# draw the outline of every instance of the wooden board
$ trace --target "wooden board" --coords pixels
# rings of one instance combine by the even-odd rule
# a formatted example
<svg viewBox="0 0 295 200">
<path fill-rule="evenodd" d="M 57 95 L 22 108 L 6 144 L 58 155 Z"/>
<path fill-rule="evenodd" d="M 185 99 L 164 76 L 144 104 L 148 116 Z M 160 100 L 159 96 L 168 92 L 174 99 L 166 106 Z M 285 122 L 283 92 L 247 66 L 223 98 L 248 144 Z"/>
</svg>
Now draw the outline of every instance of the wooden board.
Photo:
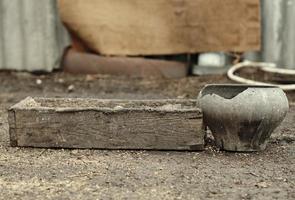
<svg viewBox="0 0 295 200">
<path fill-rule="evenodd" d="M 192 53 L 210 51 L 239 51 L 260 50 L 260 0 L 254 0 L 145 0 L 59 0 L 59 9 L 62 20 L 68 29 L 90 50 L 105 55 L 154 55 L 171 54 Z"/>
<path fill-rule="evenodd" d="M 33 98 L 29 97 L 9 109 L 9 126 L 11 146 L 30 147 L 69 148 L 87 148 L 110 149 L 147 149 L 170 150 L 202 150 L 204 146 L 204 134 L 202 130 L 202 114 L 196 105 L 196 101 L 192 100 L 135 100 L 131 101 L 125 100 L 107 100 L 85 99 L 57 99 Z"/>
</svg>

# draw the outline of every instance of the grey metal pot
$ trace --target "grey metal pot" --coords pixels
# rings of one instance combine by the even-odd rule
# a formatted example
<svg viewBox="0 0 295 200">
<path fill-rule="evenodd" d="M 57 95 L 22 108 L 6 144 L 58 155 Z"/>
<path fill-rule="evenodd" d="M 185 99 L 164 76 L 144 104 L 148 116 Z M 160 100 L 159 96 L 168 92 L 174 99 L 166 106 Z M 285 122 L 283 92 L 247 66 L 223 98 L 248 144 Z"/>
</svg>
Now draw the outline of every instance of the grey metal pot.
<svg viewBox="0 0 295 200">
<path fill-rule="evenodd" d="M 204 87 L 200 93 L 198 99 L 198 103 L 203 112 L 203 121 L 205 126 L 209 127 L 215 139 L 216 145 L 221 149 L 231 151 L 257 151 L 264 150 L 266 147 L 267 141 L 274 130 L 283 120 L 285 117 L 289 108 L 288 100 L 284 92 L 280 88 L 271 86 L 261 86 L 234 84 L 211 84 Z"/>
</svg>

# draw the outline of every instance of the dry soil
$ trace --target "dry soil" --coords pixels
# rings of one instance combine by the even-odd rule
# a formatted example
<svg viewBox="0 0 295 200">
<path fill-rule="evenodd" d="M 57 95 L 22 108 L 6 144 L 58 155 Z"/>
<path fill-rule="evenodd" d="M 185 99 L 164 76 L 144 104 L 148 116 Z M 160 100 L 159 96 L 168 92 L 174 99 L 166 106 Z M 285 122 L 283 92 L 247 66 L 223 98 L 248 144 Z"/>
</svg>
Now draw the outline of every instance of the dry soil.
<svg viewBox="0 0 295 200">
<path fill-rule="evenodd" d="M 26 73 L 0 72 L 0 199 L 268 199 L 295 199 L 295 106 L 291 106 L 295 99 L 294 93 L 289 93 L 288 97 L 291 103 L 290 111 L 286 119 L 273 135 L 267 149 L 259 153 L 231 153 L 219 151 L 209 142 L 204 152 L 146 151 L 67 150 L 51 149 L 14 148 L 9 146 L 9 141 L 7 117 L 7 108 L 27 96 L 66 97 L 124 98 L 129 99 L 164 98 L 196 98 L 201 87 L 207 83 L 220 83 L 229 82 L 225 76 L 207 76 L 168 80 L 148 78 L 143 79 L 137 78 L 102 76 L 75 76 L 59 73 L 47 75 L 33 75 Z"/>
</svg>

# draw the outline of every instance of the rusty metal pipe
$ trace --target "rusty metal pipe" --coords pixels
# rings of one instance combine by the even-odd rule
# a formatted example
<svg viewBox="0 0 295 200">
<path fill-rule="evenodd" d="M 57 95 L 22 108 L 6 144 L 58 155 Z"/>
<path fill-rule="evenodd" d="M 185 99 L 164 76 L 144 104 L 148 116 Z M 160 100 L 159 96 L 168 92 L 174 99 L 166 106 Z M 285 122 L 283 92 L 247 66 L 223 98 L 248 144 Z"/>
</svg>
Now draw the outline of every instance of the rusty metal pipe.
<svg viewBox="0 0 295 200">
<path fill-rule="evenodd" d="M 109 57 L 101 56 L 89 53 L 78 52 L 71 49 L 66 52 L 63 61 L 62 66 L 64 71 L 77 74 L 102 74 L 119 75 L 123 75 L 135 77 L 153 77 L 176 78 L 181 78 L 186 76 L 188 72 L 188 66 L 184 63 L 177 62 L 173 61 L 167 61 L 150 59 L 134 57 Z"/>
</svg>

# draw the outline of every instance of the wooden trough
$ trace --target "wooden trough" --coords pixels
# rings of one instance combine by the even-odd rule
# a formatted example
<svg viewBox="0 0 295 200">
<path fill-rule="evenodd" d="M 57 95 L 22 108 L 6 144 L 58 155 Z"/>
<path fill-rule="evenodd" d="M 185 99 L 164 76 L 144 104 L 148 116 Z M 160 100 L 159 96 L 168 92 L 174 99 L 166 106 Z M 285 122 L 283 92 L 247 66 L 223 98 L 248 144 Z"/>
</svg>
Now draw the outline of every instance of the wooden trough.
<svg viewBox="0 0 295 200">
<path fill-rule="evenodd" d="M 9 125 L 11 146 L 28 147 L 61 148 L 86 148 L 109 149 L 138 149 L 161 150 L 202 150 L 204 147 L 204 133 L 202 130 L 202 114 L 195 100 L 114 100 L 51 98 L 34 98 L 28 97 L 9 109 Z"/>
</svg>

